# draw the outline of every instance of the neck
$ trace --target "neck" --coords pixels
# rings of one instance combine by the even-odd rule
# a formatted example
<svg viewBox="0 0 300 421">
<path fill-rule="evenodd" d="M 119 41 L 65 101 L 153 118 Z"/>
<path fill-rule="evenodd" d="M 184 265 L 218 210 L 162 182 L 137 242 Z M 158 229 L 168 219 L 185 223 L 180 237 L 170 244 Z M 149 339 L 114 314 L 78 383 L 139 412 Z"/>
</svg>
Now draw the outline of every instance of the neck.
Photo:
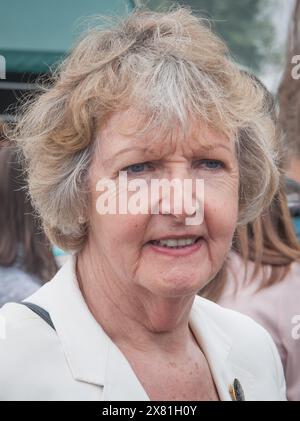
<svg viewBox="0 0 300 421">
<path fill-rule="evenodd" d="M 114 343 L 125 348 L 133 348 L 137 351 L 159 351 L 167 354 L 178 355 L 185 353 L 188 345 L 194 340 L 188 323 L 190 310 L 194 300 L 194 296 L 182 297 L 164 297 L 156 296 L 144 288 L 129 281 L 125 283 L 117 279 L 113 271 L 105 269 L 105 263 L 91 252 L 91 248 L 87 245 L 78 255 L 76 269 L 79 286 L 86 302 L 92 314 Z"/>
</svg>

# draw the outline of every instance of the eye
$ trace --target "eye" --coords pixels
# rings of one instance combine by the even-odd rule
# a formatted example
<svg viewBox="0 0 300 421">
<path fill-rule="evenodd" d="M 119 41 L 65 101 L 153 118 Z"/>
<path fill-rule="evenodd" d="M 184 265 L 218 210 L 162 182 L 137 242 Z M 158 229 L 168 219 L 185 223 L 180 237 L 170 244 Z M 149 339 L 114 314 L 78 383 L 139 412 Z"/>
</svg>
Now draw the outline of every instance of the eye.
<svg viewBox="0 0 300 421">
<path fill-rule="evenodd" d="M 146 163 L 138 163 L 130 165 L 124 168 L 122 171 L 127 171 L 127 172 L 132 174 L 134 173 L 136 174 L 151 170 L 153 169 L 153 166 L 148 162 L 144 162 Z"/>
<path fill-rule="evenodd" d="M 226 166 L 225 165 L 222 161 L 219 160 L 205 159 L 204 160 L 200 160 L 196 162 L 196 166 L 199 167 L 199 166 L 203 167 L 203 166 L 207 168 L 209 170 L 217 170 L 222 169 Z"/>
</svg>

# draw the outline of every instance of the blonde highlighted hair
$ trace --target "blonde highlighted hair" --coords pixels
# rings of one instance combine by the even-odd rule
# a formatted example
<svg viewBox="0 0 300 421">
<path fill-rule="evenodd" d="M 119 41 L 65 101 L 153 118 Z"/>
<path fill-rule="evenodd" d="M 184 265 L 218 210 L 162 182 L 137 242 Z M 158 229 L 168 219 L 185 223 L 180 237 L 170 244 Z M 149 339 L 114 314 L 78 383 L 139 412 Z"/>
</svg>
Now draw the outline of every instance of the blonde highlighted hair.
<svg viewBox="0 0 300 421">
<path fill-rule="evenodd" d="M 132 108 L 138 109 L 139 130 L 151 130 L 158 127 L 162 130 L 172 130 L 174 123 L 185 129 L 193 118 L 200 119 L 209 125 L 222 131 L 236 142 L 240 173 L 239 225 L 255 219 L 270 202 L 278 186 L 277 149 L 274 124 L 265 107 L 263 90 L 256 82 L 243 73 L 231 59 L 225 45 L 211 30 L 207 21 L 194 15 L 186 8 L 178 7 L 165 13 L 137 10 L 109 27 L 98 26 L 87 32 L 54 74 L 52 86 L 43 86 L 40 94 L 33 103 L 27 104 L 14 133 L 26 160 L 29 190 L 34 205 L 41 217 L 46 233 L 54 243 L 67 250 L 80 250 L 87 235 L 89 195 L 87 180 L 97 135 L 102 124 L 115 112 Z"/>
</svg>

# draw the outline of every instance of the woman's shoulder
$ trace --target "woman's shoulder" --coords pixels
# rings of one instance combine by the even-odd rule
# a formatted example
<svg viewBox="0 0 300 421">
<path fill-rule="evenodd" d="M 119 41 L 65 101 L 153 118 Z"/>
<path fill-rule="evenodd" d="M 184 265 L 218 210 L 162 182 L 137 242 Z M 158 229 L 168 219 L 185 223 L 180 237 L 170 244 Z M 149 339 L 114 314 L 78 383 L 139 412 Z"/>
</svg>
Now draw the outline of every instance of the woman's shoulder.
<svg viewBox="0 0 300 421">
<path fill-rule="evenodd" d="M 229 345 L 230 353 L 229 359 L 235 366 L 239 366 L 243 370 L 249 371 L 254 378 L 259 379 L 263 382 L 267 382 L 268 388 L 275 384 L 275 386 L 279 392 L 280 399 L 285 400 L 286 390 L 283 368 L 277 348 L 271 336 L 265 328 L 249 317 L 236 311 L 225 308 L 207 299 L 197 296 L 194 306 L 199 315 L 199 323 L 201 323 L 201 316 L 205 315 L 206 324 L 210 327 L 206 330 L 212 331 L 211 336 L 213 342 L 216 337 L 216 343 Z M 220 343 L 220 337 L 222 338 Z"/>
<path fill-rule="evenodd" d="M 0 339 L 0 400 L 24 398 L 22 397 L 29 393 L 28 389 L 36 373 L 43 373 L 51 376 L 50 370 L 45 370 L 45 360 L 51 365 L 51 361 L 58 349 L 56 343 L 57 339 L 50 329 L 45 329 L 43 325 L 43 321 L 30 312 L 25 306 L 15 303 L 7 303 L 0 310 L 0 322 L 1 326 Z M 7 386 L 13 383 L 14 391 Z"/>
<path fill-rule="evenodd" d="M 86 390 L 82 387 L 80 382 L 75 382 L 66 360 L 63 348 L 56 332 L 42 319 L 22 304 L 9 303 L 0 308 L 0 400 L 61 400 L 62 396 L 66 399 L 79 399 L 86 396 Z"/>
<path fill-rule="evenodd" d="M 282 369 L 279 355 L 275 344 L 270 334 L 264 327 L 248 316 L 231 309 L 225 308 L 211 301 L 198 296 L 194 307 L 198 310 L 199 316 L 199 320 L 201 320 L 201 313 L 205 315 L 207 321 L 208 319 L 212 326 L 216 327 L 216 332 L 222 332 L 222 335 L 228 339 L 232 346 L 232 354 L 249 355 L 249 362 L 253 356 L 255 360 L 258 354 L 267 365 L 270 356 L 272 356 L 273 363 L 275 357 L 275 363 L 280 365 L 279 371 Z M 253 349 L 255 349 L 255 353 L 253 355 Z"/>
<path fill-rule="evenodd" d="M 6 303 L 0 310 L 1 331 L 0 334 L 0 367 L 2 367 L 2 363 L 8 358 L 18 359 L 18 355 L 25 360 L 27 352 L 31 357 L 28 361 L 35 356 L 42 355 L 48 357 L 50 345 L 53 350 L 53 344 L 57 342 L 57 336 L 52 328 L 46 325 L 44 320 L 39 317 L 28 308 L 20 303 Z"/>
<path fill-rule="evenodd" d="M 269 333 L 258 323 L 248 316 L 237 311 L 226 308 L 212 301 L 202 297 L 197 296 L 194 304 L 194 308 L 201 312 L 205 311 L 206 316 L 207 316 L 220 328 L 228 335 L 233 337 L 237 336 L 241 338 L 241 333 L 247 334 L 248 337 L 252 335 L 255 336 L 264 336 L 268 338 L 270 337 Z"/>
</svg>

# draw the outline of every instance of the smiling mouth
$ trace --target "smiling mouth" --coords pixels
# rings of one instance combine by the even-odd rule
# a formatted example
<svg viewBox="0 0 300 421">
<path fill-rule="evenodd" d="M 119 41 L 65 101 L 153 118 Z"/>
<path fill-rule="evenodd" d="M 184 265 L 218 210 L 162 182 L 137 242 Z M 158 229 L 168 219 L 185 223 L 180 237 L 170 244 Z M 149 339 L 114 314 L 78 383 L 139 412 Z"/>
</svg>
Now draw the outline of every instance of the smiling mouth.
<svg viewBox="0 0 300 421">
<path fill-rule="evenodd" d="M 152 240 L 148 242 L 153 245 L 170 249 L 180 249 L 189 247 L 197 243 L 201 238 L 202 237 L 189 237 L 185 238 L 175 239 L 174 238 L 158 240 Z"/>
</svg>

